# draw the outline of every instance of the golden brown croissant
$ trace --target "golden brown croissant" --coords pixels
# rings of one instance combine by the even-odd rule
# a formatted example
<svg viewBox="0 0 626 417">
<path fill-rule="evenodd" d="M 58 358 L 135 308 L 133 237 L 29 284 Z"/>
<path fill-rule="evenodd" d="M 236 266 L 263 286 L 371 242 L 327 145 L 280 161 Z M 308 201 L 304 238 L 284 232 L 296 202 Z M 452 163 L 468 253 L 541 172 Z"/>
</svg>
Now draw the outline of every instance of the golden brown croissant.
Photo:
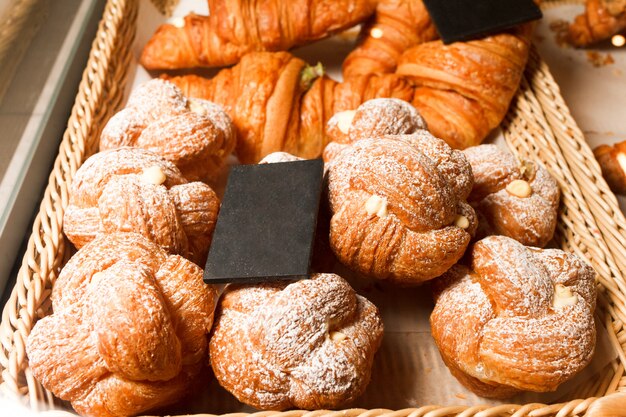
<svg viewBox="0 0 626 417">
<path fill-rule="evenodd" d="M 220 301 L 210 344 L 211 364 L 218 382 L 241 401 L 260 409 L 280 410 L 294 407 L 302 409 L 336 409 L 362 395 L 369 381 L 374 356 L 382 341 L 383 325 L 378 309 L 365 298 L 357 295 L 347 282 L 335 274 L 315 274 L 311 278 L 291 283 L 285 282 L 259 285 L 229 286 Z"/>
<path fill-rule="evenodd" d="M 574 22 L 568 28 L 568 39 L 571 44 L 579 47 L 583 47 L 606 39 L 626 29 L 626 0 L 587 0 L 584 13 L 576 17 Z"/>
<path fill-rule="evenodd" d="M 626 141 L 618 143 L 611 146 L 607 145 L 601 145 L 595 148 L 593 152 L 601 168 L 604 177 L 612 191 L 618 194 L 626 195 Z"/>
<path fill-rule="evenodd" d="M 376 8 L 376 12 L 372 19 L 362 28 L 358 45 L 346 58 L 343 64 L 343 76 L 345 80 L 352 76 L 376 73 L 391 73 L 395 71 L 398 59 L 403 52 L 411 47 L 421 43 L 437 39 L 438 35 L 422 0 L 380 0 Z"/>
<path fill-rule="evenodd" d="M 87 159 L 75 175 L 71 189 L 69 203 L 64 215 L 63 231 L 78 249 L 93 240 L 98 233 L 137 232 L 173 254 L 179 254 L 202 266 L 207 255 L 219 208 L 219 198 L 209 186 L 200 182 L 188 182 L 171 162 L 148 150 L 125 147 L 98 153 Z"/>
<path fill-rule="evenodd" d="M 412 103 L 419 111 L 431 132 L 455 148 L 463 148 L 479 144 L 493 128 L 500 123 L 519 84 L 528 54 L 528 29 L 526 25 L 516 31 L 516 35 L 507 33 L 475 41 L 444 46 L 441 42 L 428 42 L 406 52 L 400 59 L 398 74 L 369 74 L 353 76 L 339 84 L 285 52 L 248 54 L 234 67 L 220 71 L 217 76 L 209 80 L 193 75 L 167 78 L 190 96 L 207 99 L 223 106 L 232 118 L 238 133 L 238 155 L 242 162 L 251 163 L 274 151 L 284 151 L 306 158 L 319 157 L 326 144 L 323 127 L 335 112 L 356 109 L 361 103 L 374 98 L 398 98 Z"/>
<path fill-rule="evenodd" d="M 186 16 L 182 27 L 166 24 L 159 28 L 144 48 L 140 62 L 148 70 L 222 66 L 234 64 L 245 54 L 255 51 L 281 51 L 329 36 L 362 22 L 374 12 L 376 2 L 372 0 L 308 0 L 286 1 L 269 0 L 255 1 L 245 0 L 229 1 L 209 0 L 210 16 L 201 16 L 193 14 Z"/>
<path fill-rule="evenodd" d="M 221 105 L 233 120 L 237 135 L 236 153 L 241 163 L 255 163 L 272 152 L 283 151 L 308 159 L 320 156 L 327 142 L 324 132 L 326 123 L 334 113 L 355 108 L 364 101 L 379 97 L 395 97 L 407 100 L 412 97 L 412 89 L 407 81 L 398 76 L 390 74 L 382 76 L 373 75 L 357 76 L 343 83 L 339 83 L 323 75 L 320 68 L 307 66 L 305 62 L 286 52 L 259 52 L 245 55 L 239 63 L 231 68 L 222 70 L 212 79 L 191 75 L 172 77 L 163 76 L 176 85 L 188 96 L 206 99 Z"/>
<path fill-rule="evenodd" d="M 436 303 L 430 319 L 432 335 L 448 368 L 461 383 L 480 396 L 502 398 L 510 396 L 521 390 L 543 392 L 555 390 L 560 384 L 571 378 L 589 363 L 594 353 L 596 330 L 593 316 L 596 302 L 595 271 L 576 256 L 556 249 L 539 249 L 525 247 L 514 240 L 503 236 L 491 236 L 476 243 L 471 252 L 471 268 L 458 264 L 434 283 Z"/>
<path fill-rule="evenodd" d="M 519 85 L 529 53 L 531 25 L 522 25 L 511 31 L 476 40 L 445 45 L 440 41 L 427 42 L 416 46 L 404 52 L 399 59 L 396 73 L 408 77 L 415 87 L 412 103 L 426 121 L 429 129 L 434 135 L 443 139 L 453 147 L 461 149 L 479 144 L 489 132 L 500 124 Z"/>
<path fill-rule="evenodd" d="M 154 79 L 136 88 L 130 95 L 126 108 L 114 115 L 106 124 L 100 137 L 100 151 L 127 146 L 139 147 L 150 150 L 173 162 L 188 180 L 214 183 L 226 158 L 232 153 L 236 140 L 230 118 L 219 106 L 206 100 L 194 99 L 187 99 L 175 85 L 164 80 Z"/>
<path fill-rule="evenodd" d="M 474 186 L 468 200 L 476 211 L 479 219 L 478 239 L 492 234 L 508 236 L 527 246 L 544 247 L 552 238 L 556 226 L 560 193 L 556 182 L 545 168 L 529 161 L 519 161 L 511 154 L 492 144 L 486 144 L 468 148 L 462 151 L 471 165 L 474 178 Z"/>
<path fill-rule="evenodd" d="M 328 167 L 327 176 L 329 205 L 332 216 L 330 227 L 330 244 L 337 258 L 346 265 L 364 274 L 406 285 L 414 285 L 441 275 L 461 258 L 476 228 L 477 220 L 473 209 L 465 200 L 471 191 L 473 180 L 469 163 L 460 151 L 453 150 L 441 140 L 435 138 L 423 129 L 413 134 L 362 139 L 349 146 L 334 157 Z"/>
<path fill-rule="evenodd" d="M 53 314 L 38 321 L 29 335 L 26 348 L 33 375 L 59 398 L 70 401 L 77 412 L 83 415 L 102 417 L 117 417 L 133 415 L 180 400 L 193 386 L 205 368 L 209 331 L 217 298 L 217 291 L 202 281 L 202 269 L 178 255 L 169 255 L 155 244 L 139 235 L 128 233 L 99 236 L 76 253 L 62 270 L 52 292 Z"/>
</svg>

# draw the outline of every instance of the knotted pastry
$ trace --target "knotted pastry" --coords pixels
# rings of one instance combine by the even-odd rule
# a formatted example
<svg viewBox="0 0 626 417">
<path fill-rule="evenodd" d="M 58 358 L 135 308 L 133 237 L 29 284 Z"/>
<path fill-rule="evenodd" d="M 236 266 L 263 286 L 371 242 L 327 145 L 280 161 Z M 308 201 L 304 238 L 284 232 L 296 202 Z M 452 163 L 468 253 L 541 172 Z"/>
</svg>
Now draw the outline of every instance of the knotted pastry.
<svg viewBox="0 0 626 417">
<path fill-rule="evenodd" d="M 585 12 L 575 18 L 575 20 L 568 28 L 568 39 L 571 44 L 575 46 L 582 47 L 590 45 L 609 38 L 614 35 L 626 29 L 626 0 L 587 0 L 585 6 Z"/>
<path fill-rule="evenodd" d="M 512 239 L 501 236 L 491 236 L 476 243 L 471 252 L 471 268 L 458 264 L 434 283 L 436 303 L 430 319 L 432 334 L 444 361 L 452 373 L 464 386 L 483 397 L 504 398 L 523 390 L 542 392 L 553 391 L 562 383 L 570 379 L 590 362 L 594 352 L 596 331 L 593 315 L 596 301 L 595 276 L 594 270 L 576 256 L 556 249 L 541 249 L 525 247 Z"/>
<path fill-rule="evenodd" d="M 380 0 L 377 5 L 375 15 L 362 27 L 357 47 L 345 58 L 342 68 L 344 80 L 356 75 L 380 73 L 391 73 L 395 71 L 398 59 L 404 51 L 415 45 L 437 39 L 438 35 L 435 27 L 422 0 Z"/>
<path fill-rule="evenodd" d="M 71 187 L 69 203 L 64 215 L 63 231 L 72 243 L 79 248 L 91 241 L 100 233 L 137 232 L 173 254 L 179 254 L 201 265 L 206 259 L 219 209 L 219 199 L 210 187 L 200 182 L 188 182 L 172 163 L 147 150 L 136 148 L 120 148 L 98 153 L 87 159 L 76 173 Z"/>
<path fill-rule="evenodd" d="M 312 409 L 329 409 L 338 408 L 361 395 L 369 382 L 373 358 L 382 341 L 383 325 L 377 308 L 366 299 L 356 294 L 346 281 L 334 274 L 316 274 L 311 278 L 289 284 L 285 282 L 259 285 L 229 286 L 220 301 L 210 344 L 211 364 L 218 382 L 242 402 L 261 409 L 281 410 L 289 408 Z"/>
<path fill-rule="evenodd" d="M 488 144 L 464 149 L 464 153 L 471 166 L 474 177 L 474 186 L 468 200 L 478 214 L 479 226 L 478 238 L 493 234 L 508 236 L 527 246 L 543 247 L 552 239 L 557 221 L 560 196 L 558 185 L 545 168 L 529 161 L 519 161 L 511 154 L 492 144 Z"/>
<path fill-rule="evenodd" d="M 470 165 L 460 151 L 453 150 L 447 145 L 423 129 L 411 135 L 387 136 L 360 140 L 336 155 L 328 169 L 328 195 L 332 217 L 330 227 L 330 244 L 338 259 L 346 265 L 364 274 L 406 285 L 414 285 L 441 275 L 461 258 L 476 228 L 477 221 L 474 211 L 465 200 L 471 191 L 473 181 Z"/>
<path fill-rule="evenodd" d="M 178 255 L 169 255 L 155 244 L 136 234 L 122 234 L 100 235 L 74 255 L 60 273 L 51 295 L 54 314 L 38 321 L 28 337 L 26 349 L 33 376 L 58 397 L 71 402 L 75 410 L 82 415 L 105 417 L 130 416 L 177 401 L 189 391 L 205 368 L 208 341 L 217 295 L 216 289 L 203 283 L 201 269 Z"/>
<path fill-rule="evenodd" d="M 287 2 L 274 0 L 252 1 L 247 0 L 229 1 L 208 0 L 210 16 L 191 14 L 185 17 L 182 27 L 166 24 L 160 26 L 144 48 L 140 61 L 147 70 L 224 66 L 237 63 L 242 56 L 252 51 L 281 51 L 327 37 L 362 22 L 374 12 L 376 2 L 372 0 L 343 0 L 330 2 L 322 0 L 300 0 Z"/>
<path fill-rule="evenodd" d="M 195 181 L 211 182 L 215 180 L 226 158 L 234 149 L 236 140 L 230 118 L 219 106 L 205 100 L 185 98 L 180 90 L 173 84 L 163 80 L 154 79 L 140 86 L 131 93 L 126 108 L 114 115 L 103 129 L 100 141 L 100 151 L 127 146 L 139 147 L 150 150 L 173 162 L 188 180 Z"/>
<path fill-rule="evenodd" d="M 407 102 L 399 99 L 380 98 L 369 100 L 362 104 L 355 110 L 348 110 L 336 113 L 328 122 L 326 128 L 326 133 L 329 142 L 323 153 L 324 161 L 328 162 L 341 150 L 360 139 L 371 137 L 378 137 L 386 135 L 395 135 L 410 134 L 422 129 L 426 129 L 426 124 L 414 107 Z"/>
<path fill-rule="evenodd" d="M 611 146 L 607 145 L 601 145 L 595 148 L 593 152 L 601 168 L 604 177 L 612 191 L 618 194 L 626 195 L 626 141 L 618 143 Z"/>
</svg>

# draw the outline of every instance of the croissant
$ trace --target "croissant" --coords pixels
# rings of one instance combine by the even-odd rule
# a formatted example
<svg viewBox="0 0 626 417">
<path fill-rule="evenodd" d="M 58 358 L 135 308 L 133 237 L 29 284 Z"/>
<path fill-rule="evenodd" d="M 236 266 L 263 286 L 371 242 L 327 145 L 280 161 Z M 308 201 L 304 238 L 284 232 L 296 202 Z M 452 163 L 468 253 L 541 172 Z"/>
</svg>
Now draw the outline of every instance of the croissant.
<svg viewBox="0 0 626 417">
<path fill-rule="evenodd" d="M 280 51 L 321 39 L 360 23 L 374 12 L 376 2 L 372 0 L 341 0 L 337 1 L 315 0 L 280 1 L 274 0 L 253 1 L 247 0 L 230 1 L 208 0 L 210 15 L 206 16 L 191 14 L 185 17 L 183 26 L 179 27 L 169 24 L 160 26 L 144 48 L 140 60 L 141 64 L 148 70 L 223 66 L 235 64 L 244 54 L 255 51 Z"/>
<path fill-rule="evenodd" d="M 510 153 L 503 150 L 492 144 L 486 144 L 468 148 L 463 151 L 471 166 L 474 177 L 474 186 L 468 200 L 477 212 L 479 219 L 479 227 L 478 238 L 493 234 L 508 236 L 527 246 L 544 247 L 553 236 L 557 221 L 560 196 L 558 185 L 546 169 L 530 161 L 519 161 Z"/>
<path fill-rule="evenodd" d="M 376 306 L 356 293 L 344 279 L 334 274 L 315 274 L 310 279 L 289 283 L 275 283 L 259 285 L 229 286 L 220 300 L 210 344 L 211 364 L 218 382 L 241 401 L 260 409 L 279 410 L 296 407 L 302 409 L 336 409 L 353 400 L 363 393 L 369 381 L 374 357 L 382 341 L 383 324 Z"/>
<path fill-rule="evenodd" d="M 403 53 L 399 59 L 396 73 L 407 77 L 415 85 L 415 91 L 411 102 L 425 119 L 429 129 L 434 135 L 443 139 L 454 148 L 464 148 L 480 144 L 487 134 L 500 124 L 519 85 L 529 55 L 531 26 L 527 24 L 519 26 L 511 31 L 476 40 L 445 45 L 440 41 L 427 42 L 413 47 Z"/>
<path fill-rule="evenodd" d="M 593 314 L 596 302 L 595 271 L 575 255 L 556 249 L 527 248 L 509 237 L 491 236 L 476 243 L 469 254 L 471 267 L 457 264 L 434 283 L 436 304 L 430 318 L 432 335 L 446 364 L 452 373 L 464 386 L 483 397 L 506 398 L 522 390 L 541 392 L 553 391 L 562 383 L 570 379 L 590 362 L 594 352 L 596 332 Z"/>
<path fill-rule="evenodd" d="M 379 73 L 391 73 L 395 71 L 398 59 L 403 52 L 411 47 L 421 43 L 437 39 L 438 35 L 435 27 L 424 5 L 422 0 L 380 0 L 376 8 L 376 13 L 363 27 L 360 34 L 358 45 L 345 59 L 342 68 L 344 80 L 356 75 Z"/>
<path fill-rule="evenodd" d="M 200 182 L 188 182 L 173 164 L 153 152 L 139 148 L 124 147 L 97 153 L 85 161 L 75 174 L 71 189 L 69 203 L 64 215 L 63 230 L 71 242 L 79 249 L 101 233 L 124 232 L 136 232 L 156 243 L 170 253 L 179 254 L 201 266 L 206 259 L 219 209 L 219 198 L 209 186 Z"/>
<path fill-rule="evenodd" d="M 584 47 L 608 38 L 626 29 L 626 1 L 622 0 L 587 0 L 585 6 L 585 12 L 576 17 L 573 23 L 568 26 L 568 39 L 571 44 L 578 47 Z"/>
<path fill-rule="evenodd" d="M 612 145 L 600 145 L 593 150 L 595 156 L 601 168 L 602 173 L 610 188 L 617 194 L 626 195 L 626 140 Z"/>
<path fill-rule="evenodd" d="M 170 77 L 166 75 L 161 76 L 179 87 L 185 95 L 209 100 L 222 106 L 232 119 L 237 135 L 236 153 L 241 163 L 256 163 L 270 153 L 282 151 L 308 159 L 320 157 L 327 142 L 324 131 L 327 121 L 337 112 L 356 108 L 362 102 L 379 97 L 395 97 L 406 100 L 412 97 L 412 89 L 407 81 L 396 75 L 377 76 L 369 75 L 354 77 L 343 83 L 339 83 L 322 74 L 320 67 L 310 67 L 303 61 L 286 52 L 259 52 L 245 55 L 237 65 L 220 71 L 215 77 L 209 79 L 193 75 Z"/>
<path fill-rule="evenodd" d="M 471 191 L 473 180 L 469 163 L 461 152 L 453 149 L 423 129 L 409 135 L 385 136 L 358 140 L 336 155 L 328 166 L 327 174 L 328 196 L 331 218 L 329 240 L 334 253 L 341 262 L 353 269 L 367 275 L 405 285 L 414 285 L 441 275 L 462 257 L 476 229 L 477 220 L 473 209 L 465 200 Z"/>
<path fill-rule="evenodd" d="M 101 234 L 80 250 L 69 260 L 59 275 L 51 295 L 54 314 L 38 321 L 28 337 L 26 349 L 33 376 L 58 397 L 71 402 L 75 410 L 83 416 L 118 417 L 133 415 L 180 400 L 196 385 L 205 367 L 209 332 L 217 299 L 217 291 L 202 281 L 202 269 L 178 255 L 169 255 L 162 249 L 140 235 L 131 233 Z"/>
<path fill-rule="evenodd" d="M 263 156 L 276 151 L 284 151 L 306 158 L 319 157 L 327 142 L 323 129 L 333 113 L 356 109 L 361 103 L 374 98 L 398 98 L 412 103 L 419 111 L 431 132 L 455 148 L 463 148 L 479 144 L 493 128 L 500 123 L 519 84 L 528 54 L 528 25 L 512 33 L 507 33 L 475 41 L 446 46 L 439 42 L 428 42 L 406 52 L 399 59 L 398 74 L 373 74 L 355 75 L 340 83 L 320 74 L 318 67 L 307 67 L 305 63 L 285 52 L 248 54 L 234 67 L 220 71 L 212 80 L 193 75 L 166 78 L 178 86 L 189 96 L 207 99 L 223 106 L 232 119 L 237 131 L 237 153 L 241 161 L 247 163 L 258 162 Z"/>
</svg>

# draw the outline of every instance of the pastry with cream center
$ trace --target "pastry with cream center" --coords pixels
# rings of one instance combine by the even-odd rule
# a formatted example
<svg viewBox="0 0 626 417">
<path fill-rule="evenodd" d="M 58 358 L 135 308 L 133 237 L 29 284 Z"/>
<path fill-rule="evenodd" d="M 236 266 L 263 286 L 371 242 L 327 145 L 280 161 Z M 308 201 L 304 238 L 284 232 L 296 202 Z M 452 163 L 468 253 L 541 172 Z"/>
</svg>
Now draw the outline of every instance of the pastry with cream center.
<svg viewBox="0 0 626 417">
<path fill-rule="evenodd" d="M 471 191 L 473 182 L 470 165 L 461 151 L 451 149 L 445 142 L 434 137 L 424 129 L 409 135 L 391 135 L 361 139 L 339 152 L 328 166 L 327 176 L 329 205 L 332 217 L 330 224 L 330 244 L 337 258 L 347 266 L 363 274 L 404 285 L 415 285 L 441 275 L 460 259 L 476 229 L 477 221 L 474 211 L 465 200 Z"/>
<path fill-rule="evenodd" d="M 556 182 L 544 167 L 530 161 L 518 160 L 510 153 L 491 143 L 465 149 L 463 152 L 471 165 L 474 178 L 474 185 L 468 200 L 476 211 L 479 221 L 477 238 L 493 235 L 502 235 L 510 237 L 525 245 L 543 247 L 552 239 L 557 222 L 560 191 Z"/>
<path fill-rule="evenodd" d="M 477 242 L 469 253 L 469 265 L 458 264 L 433 283 L 436 304 L 430 318 L 432 335 L 440 351 L 442 359 L 459 382 L 478 395 L 493 398 L 507 398 L 521 391 L 547 392 L 556 390 L 559 385 L 573 377 L 591 361 L 595 349 L 596 335 L 594 316 L 596 301 L 595 271 L 577 256 L 557 249 L 529 248 L 510 238 L 502 236 L 491 236 Z"/>
</svg>

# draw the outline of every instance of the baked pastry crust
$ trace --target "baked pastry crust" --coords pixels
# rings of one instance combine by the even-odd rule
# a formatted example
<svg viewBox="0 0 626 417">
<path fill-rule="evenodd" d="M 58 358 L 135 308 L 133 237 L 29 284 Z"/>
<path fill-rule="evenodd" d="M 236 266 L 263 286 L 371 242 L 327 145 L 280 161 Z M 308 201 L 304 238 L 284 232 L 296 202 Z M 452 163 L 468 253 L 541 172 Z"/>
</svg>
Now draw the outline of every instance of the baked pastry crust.
<svg viewBox="0 0 626 417">
<path fill-rule="evenodd" d="M 443 139 L 454 148 L 464 148 L 478 144 L 501 122 L 518 87 L 528 55 L 530 29 L 524 25 L 514 31 L 475 41 L 447 46 L 438 41 L 419 45 L 402 54 L 397 74 L 365 74 L 352 76 L 339 83 L 324 75 L 318 67 L 310 67 L 287 52 L 258 52 L 245 55 L 237 65 L 220 71 L 215 77 L 208 79 L 194 75 L 164 77 L 180 87 L 189 96 L 207 99 L 219 104 L 229 113 L 237 130 L 237 155 L 242 163 L 255 163 L 270 152 L 283 151 L 308 159 L 319 157 L 327 143 L 324 128 L 331 117 L 338 112 L 355 109 L 361 104 L 374 98 L 396 98 L 412 103 L 426 122 L 431 133 Z M 453 70 L 454 77 L 440 77 L 449 70 Z M 481 57 L 473 61 L 472 54 L 476 54 Z"/>
<path fill-rule="evenodd" d="M 490 235 L 502 235 L 510 237 L 527 246 L 544 247 L 552 238 L 557 224 L 560 193 L 557 183 L 544 167 L 527 160 L 519 161 L 510 153 L 491 143 L 465 149 L 463 152 L 471 165 L 474 178 L 474 185 L 468 200 L 477 213 L 479 220 L 478 239 Z M 515 185 L 526 188 L 522 193 L 515 191 Z"/>
<path fill-rule="evenodd" d="M 382 342 L 383 324 L 376 307 L 364 298 L 356 294 L 346 281 L 334 274 L 317 274 L 308 279 L 292 283 L 282 282 L 258 285 L 229 286 L 220 300 L 210 344 L 211 362 L 217 381 L 240 401 L 260 409 L 281 410 L 294 407 L 301 409 L 332 409 L 341 407 L 361 395 L 369 382 L 374 355 Z"/>
<path fill-rule="evenodd" d="M 386 136 L 359 140 L 338 154 L 329 165 L 327 175 L 329 204 L 332 215 L 330 230 L 330 244 L 338 259 L 346 265 L 364 274 L 406 285 L 414 285 L 441 275 L 460 259 L 476 229 L 477 221 L 474 211 L 465 200 L 472 188 L 473 180 L 470 165 L 460 151 L 453 150 L 441 140 L 434 137 L 423 129 L 411 135 Z"/>
<path fill-rule="evenodd" d="M 339 152 L 347 146 L 362 138 L 409 134 L 427 128 L 423 119 L 411 104 L 403 100 L 392 98 L 377 98 L 365 102 L 353 110 L 336 113 L 331 117 L 326 126 L 326 132 L 328 144 L 324 150 L 323 157 L 325 162 L 329 161 Z"/>
<path fill-rule="evenodd" d="M 480 144 L 487 134 L 499 125 L 507 111 L 511 101 L 517 90 L 529 55 L 531 26 L 526 23 L 510 31 L 467 42 L 456 42 L 446 46 L 440 40 L 423 43 L 404 51 L 399 59 L 396 73 L 407 77 L 414 85 L 415 91 L 411 102 L 417 109 L 427 122 L 430 132 L 443 139 L 454 148 L 462 149 Z"/>
<path fill-rule="evenodd" d="M 626 1 L 622 0 L 587 0 L 585 4 L 585 11 L 576 17 L 574 22 L 569 25 L 568 30 L 568 39 L 571 44 L 578 47 L 582 47 L 590 45 L 609 38 L 625 29 L 626 29 Z"/>
<path fill-rule="evenodd" d="M 436 305 L 430 317 L 432 335 L 444 361 L 454 376 L 469 389 L 483 397 L 504 398 L 523 390 L 542 392 L 553 391 L 562 383 L 570 379 L 590 362 L 594 352 L 596 332 L 593 314 L 596 302 L 595 271 L 576 256 L 556 249 L 543 249 L 525 247 L 513 239 L 502 236 L 491 236 L 476 243 L 469 255 L 472 268 L 457 264 L 434 283 Z"/>
<path fill-rule="evenodd" d="M 236 139 L 232 121 L 222 108 L 215 104 L 202 99 L 187 99 L 179 88 L 166 80 L 154 79 L 136 88 L 130 95 L 126 108 L 114 115 L 106 124 L 100 137 L 100 151 L 127 146 L 139 147 L 150 150 L 173 162 L 188 180 L 210 183 L 215 180 L 226 158 L 234 150 Z"/>
<path fill-rule="evenodd" d="M 200 182 L 188 182 L 171 162 L 148 150 L 125 147 L 95 154 L 86 161 L 76 173 L 70 191 L 69 203 L 64 215 L 63 232 L 78 249 L 91 241 L 100 233 L 129 232 L 139 233 L 173 254 L 179 254 L 202 266 L 206 259 L 219 209 L 219 198 L 209 186 Z"/>
<path fill-rule="evenodd" d="M 388 73 L 394 73 L 400 55 L 406 50 L 415 45 L 437 39 L 438 35 L 436 29 L 422 0 L 380 0 L 377 5 L 375 15 L 362 27 L 357 46 L 345 59 L 342 68 L 344 80 L 356 75 Z"/>
<path fill-rule="evenodd" d="M 253 1 L 246 0 L 228 1 L 208 0 L 210 16 L 191 14 L 185 17 L 183 28 L 168 24 L 161 25 L 145 46 L 140 59 L 141 64 L 149 70 L 223 66 L 235 64 L 245 54 L 256 51 L 281 51 L 324 38 L 360 23 L 373 14 L 376 2 L 372 0 L 348 0 L 322 1 L 297 0 L 286 2 L 273 0 Z"/>
<path fill-rule="evenodd" d="M 54 314 L 38 321 L 29 335 L 26 350 L 33 375 L 59 398 L 70 401 L 79 414 L 102 417 L 134 415 L 150 409 L 177 401 L 187 394 L 203 371 L 214 308 L 217 300 L 217 291 L 202 281 L 202 269 L 178 255 L 169 255 L 155 244 L 136 234 L 121 234 L 101 235 L 76 253 L 68 262 L 58 277 L 51 296 Z"/>
<path fill-rule="evenodd" d="M 604 177 L 612 191 L 618 194 L 626 195 L 626 141 L 625 141 L 611 145 L 601 145 L 595 148 L 593 152 L 601 168 Z"/>
</svg>

